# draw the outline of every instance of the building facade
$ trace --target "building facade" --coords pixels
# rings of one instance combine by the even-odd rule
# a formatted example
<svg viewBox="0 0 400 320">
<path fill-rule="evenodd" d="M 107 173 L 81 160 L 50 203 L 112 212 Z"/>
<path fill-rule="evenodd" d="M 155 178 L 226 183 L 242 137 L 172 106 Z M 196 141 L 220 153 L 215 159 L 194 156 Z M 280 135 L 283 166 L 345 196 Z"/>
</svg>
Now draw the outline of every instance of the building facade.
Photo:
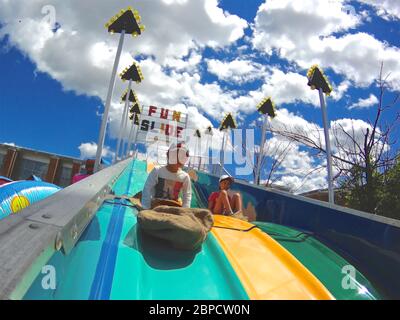
<svg viewBox="0 0 400 320">
<path fill-rule="evenodd" d="M 302 196 L 317 200 L 323 201 L 325 202 L 329 202 L 329 194 L 328 189 L 317 189 L 319 190 L 315 190 L 308 192 L 300 194 Z M 335 189 L 335 204 L 343 206 L 347 206 L 345 204 L 345 200 L 341 194 L 339 189 Z"/>
<path fill-rule="evenodd" d="M 58 155 L 10 145 L 0 144 L 0 175 L 15 180 L 24 180 L 28 179 L 33 175 L 39 177 L 44 181 L 55 184 L 61 187 L 66 187 L 72 183 L 72 177 L 76 174 L 80 172 L 85 163 L 85 161 L 81 159 Z"/>
</svg>

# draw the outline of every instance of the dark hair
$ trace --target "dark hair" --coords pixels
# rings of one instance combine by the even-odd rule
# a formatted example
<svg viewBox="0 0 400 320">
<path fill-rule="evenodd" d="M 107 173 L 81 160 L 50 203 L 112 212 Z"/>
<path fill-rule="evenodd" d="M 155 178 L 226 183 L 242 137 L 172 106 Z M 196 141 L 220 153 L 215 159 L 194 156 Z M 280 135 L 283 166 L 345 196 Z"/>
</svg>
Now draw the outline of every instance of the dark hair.
<svg viewBox="0 0 400 320">
<path fill-rule="evenodd" d="M 232 180 L 228 178 L 220 181 L 219 180 L 219 184 L 218 185 L 220 191 L 221 189 L 220 184 L 224 181 L 229 180 L 230 182 L 228 190 L 230 188 L 232 184 Z"/>
</svg>

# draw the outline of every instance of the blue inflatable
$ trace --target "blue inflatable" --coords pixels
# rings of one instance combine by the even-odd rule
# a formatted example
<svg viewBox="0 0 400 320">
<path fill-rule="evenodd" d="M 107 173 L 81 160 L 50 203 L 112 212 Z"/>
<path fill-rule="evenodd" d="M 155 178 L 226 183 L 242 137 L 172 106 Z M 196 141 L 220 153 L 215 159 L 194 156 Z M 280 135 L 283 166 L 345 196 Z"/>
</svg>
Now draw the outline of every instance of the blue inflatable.
<svg viewBox="0 0 400 320">
<path fill-rule="evenodd" d="M 59 191 L 61 188 L 53 184 L 48 183 L 40 181 L 15 181 L 0 186 L 0 220 L 25 208 L 32 204 L 40 201 L 46 198 Z"/>
</svg>

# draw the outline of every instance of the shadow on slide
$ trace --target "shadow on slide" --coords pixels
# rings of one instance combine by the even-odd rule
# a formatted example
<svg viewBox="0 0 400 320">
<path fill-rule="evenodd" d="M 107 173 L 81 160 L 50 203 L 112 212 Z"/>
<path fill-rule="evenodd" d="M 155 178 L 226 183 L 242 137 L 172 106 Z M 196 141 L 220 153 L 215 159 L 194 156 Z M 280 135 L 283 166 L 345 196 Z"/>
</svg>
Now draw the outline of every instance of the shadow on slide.
<svg viewBox="0 0 400 320">
<path fill-rule="evenodd" d="M 123 242 L 127 246 L 141 253 L 147 264 L 154 269 L 165 270 L 183 269 L 193 263 L 195 256 L 202 250 L 192 251 L 177 250 L 164 241 L 150 236 L 141 231 L 136 223 L 128 232 Z"/>
</svg>

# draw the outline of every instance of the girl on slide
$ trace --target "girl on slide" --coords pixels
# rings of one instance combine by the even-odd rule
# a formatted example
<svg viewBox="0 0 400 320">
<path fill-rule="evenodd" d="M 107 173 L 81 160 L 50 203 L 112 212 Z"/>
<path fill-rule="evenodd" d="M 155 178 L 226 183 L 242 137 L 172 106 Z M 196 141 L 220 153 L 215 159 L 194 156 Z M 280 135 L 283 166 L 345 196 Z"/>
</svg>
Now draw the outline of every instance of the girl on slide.
<svg viewBox="0 0 400 320">
<path fill-rule="evenodd" d="M 234 182 L 234 178 L 227 175 L 222 175 L 219 180 L 219 191 L 211 193 L 208 199 L 208 208 L 213 214 L 226 215 L 234 215 L 242 212 L 242 199 L 240 193 L 235 192 L 229 189 Z"/>
</svg>

